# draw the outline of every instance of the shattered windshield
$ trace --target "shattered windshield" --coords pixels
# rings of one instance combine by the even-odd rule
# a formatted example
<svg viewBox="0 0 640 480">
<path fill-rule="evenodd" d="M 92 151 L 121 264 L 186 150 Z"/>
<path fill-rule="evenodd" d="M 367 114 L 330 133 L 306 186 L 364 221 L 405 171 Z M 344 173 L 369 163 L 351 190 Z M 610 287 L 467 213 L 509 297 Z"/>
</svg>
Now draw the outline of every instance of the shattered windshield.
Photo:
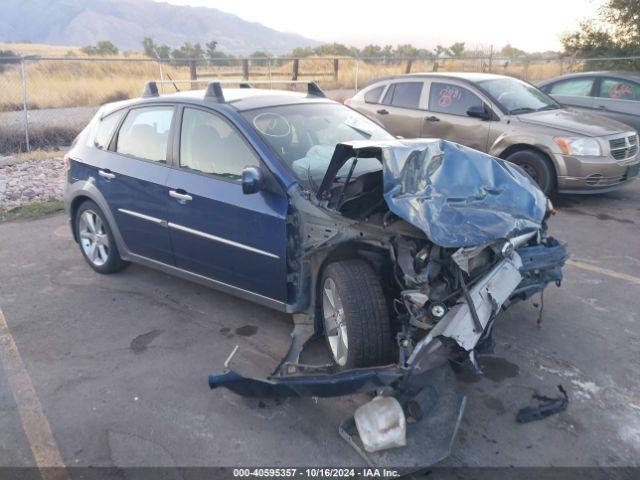
<svg viewBox="0 0 640 480">
<path fill-rule="evenodd" d="M 509 113 L 514 115 L 533 112 L 561 108 L 557 102 L 540 90 L 533 86 L 519 80 L 511 78 L 500 78 L 489 80 L 481 81 L 477 83 L 499 102 Z"/>
<path fill-rule="evenodd" d="M 359 140 L 387 140 L 395 138 L 368 118 L 342 105 L 334 103 L 308 103 L 308 104 L 271 107 L 248 111 L 242 113 L 263 138 L 288 166 L 301 183 L 315 191 L 322 180 L 329 164 L 337 143 Z M 366 172 L 381 170 L 379 159 L 363 158 L 358 160 L 352 176 L 354 178 Z M 345 177 L 348 173 L 353 160 L 348 160 L 338 173 L 337 179 Z"/>
</svg>

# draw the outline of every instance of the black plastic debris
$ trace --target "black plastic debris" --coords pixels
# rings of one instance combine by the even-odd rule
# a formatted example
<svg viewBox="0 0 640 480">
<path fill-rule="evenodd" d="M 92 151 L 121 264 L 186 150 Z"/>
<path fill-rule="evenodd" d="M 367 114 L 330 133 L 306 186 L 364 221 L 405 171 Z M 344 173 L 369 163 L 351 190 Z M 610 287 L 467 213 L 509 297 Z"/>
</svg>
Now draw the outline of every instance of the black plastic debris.
<svg viewBox="0 0 640 480">
<path fill-rule="evenodd" d="M 562 385 L 557 386 L 561 394 L 559 397 L 550 397 L 534 393 L 533 398 L 540 401 L 539 405 L 535 407 L 531 406 L 520 409 L 517 414 L 516 419 L 518 423 L 526 423 L 543 419 L 551 415 L 559 413 L 566 410 L 569 402 L 568 395 Z"/>
</svg>

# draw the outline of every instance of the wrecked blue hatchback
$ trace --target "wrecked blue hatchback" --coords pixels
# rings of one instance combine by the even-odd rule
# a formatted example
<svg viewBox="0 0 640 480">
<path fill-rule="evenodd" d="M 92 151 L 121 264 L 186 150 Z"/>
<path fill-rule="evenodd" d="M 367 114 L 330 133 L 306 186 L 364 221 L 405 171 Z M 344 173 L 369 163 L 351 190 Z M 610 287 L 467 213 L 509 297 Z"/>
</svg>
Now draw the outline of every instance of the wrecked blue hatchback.
<svg viewBox="0 0 640 480">
<path fill-rule="evenodd" d="M 405 444 L 405 436 L 440 431 L 451 438 L 465 403 L 448 388 L 452 376 L 442 372 L 451 361 L 478 367 L 476 354 L 491 351 L 496 318 L 513 303 L 542 291 L 551 283 L 561 284 L 566 247 L 548 235 L 546 222 L 554 209 L 532 180 L 516 166 L 465 147 L 439 139 L 399 140 L 364 115 L 327 98 L 313 82 L 307 85 L 307 94 L 243 87 L 223 90 L 220 82 L 211 82 L 205 91 L 194 90 L 161 96 L 152 81 L 141 98 L 103 106 L 72 146 L 68 156 L 68 181 L 65 200 L 73 235 L 89 265 L 100 274 L 118 271 L 129 262 L 138 262 L 293 314 L 292 346 L 269 378 L 249 378 L 230 368 L 231 354 L 223 373 L 209 377 L 210 388 L 226 388 L 246 396 L 333 396 L 376 391 L 379 396 L 340 431 L 348 442 L 368 453 Z M 304 365 L 299 360 L 306 343 L 316 337 L 325 337 L 330 360 L 326 364 Z M 426 417 L 438 420 L 425 429 Z"/>
</svg>

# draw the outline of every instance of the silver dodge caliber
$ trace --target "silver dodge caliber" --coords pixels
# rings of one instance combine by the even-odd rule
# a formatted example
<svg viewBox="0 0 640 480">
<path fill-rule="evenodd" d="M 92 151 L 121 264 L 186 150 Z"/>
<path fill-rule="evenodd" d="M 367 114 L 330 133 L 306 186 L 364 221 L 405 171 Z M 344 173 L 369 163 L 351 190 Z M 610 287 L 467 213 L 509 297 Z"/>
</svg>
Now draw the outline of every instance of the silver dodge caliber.
<svg viewBox="0 0 640 480">
<path fill-rule="evenodd" d="M 564 107 L 533 85 L 515 78 L 500 75 L 479 73 L 448 73 L 420 73 L 383 78 L 373 82 L 345 103 L 380 123 L 393 134 L 407 138 L 424 137 L 441 138 L 459 143 L 519 165 L 535 180 L 547 195 L 555 191 L 565 193 L 589 193 L 604 192 L 620 187 L 639 174 L 638 135 L 632 127 L 599 115 Z"/>
</svg>

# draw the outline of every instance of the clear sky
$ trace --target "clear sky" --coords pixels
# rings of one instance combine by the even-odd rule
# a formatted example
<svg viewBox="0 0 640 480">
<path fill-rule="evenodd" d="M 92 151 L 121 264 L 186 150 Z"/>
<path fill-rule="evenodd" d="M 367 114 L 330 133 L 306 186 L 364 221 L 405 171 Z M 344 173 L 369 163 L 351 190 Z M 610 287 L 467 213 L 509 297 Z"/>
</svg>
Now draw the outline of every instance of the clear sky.
<svg viewBox="0 0 640 480">
<path fill-rule="evenodd" d="M 495 46 L 499 49 L 507 43 L 527 51 L 561 50 L 560 36 L 565 32 L 573 30 L 582 19 L 595 16 L 603 0 L 396 0 L 389 1 L 363 0 L 168 0 L 173 4 L 213 7 L 239 16 L 246 20 L 258 22 L 277 30 L 296 33 L 325 42 L 338 42 L 361 47 L 369 43 L 388 44 L 411 43 L 418 47 L 431 48 L 438 44 L 448 45 L 456 41 L 465 41 L 468 48 Z"/>
</svg>

